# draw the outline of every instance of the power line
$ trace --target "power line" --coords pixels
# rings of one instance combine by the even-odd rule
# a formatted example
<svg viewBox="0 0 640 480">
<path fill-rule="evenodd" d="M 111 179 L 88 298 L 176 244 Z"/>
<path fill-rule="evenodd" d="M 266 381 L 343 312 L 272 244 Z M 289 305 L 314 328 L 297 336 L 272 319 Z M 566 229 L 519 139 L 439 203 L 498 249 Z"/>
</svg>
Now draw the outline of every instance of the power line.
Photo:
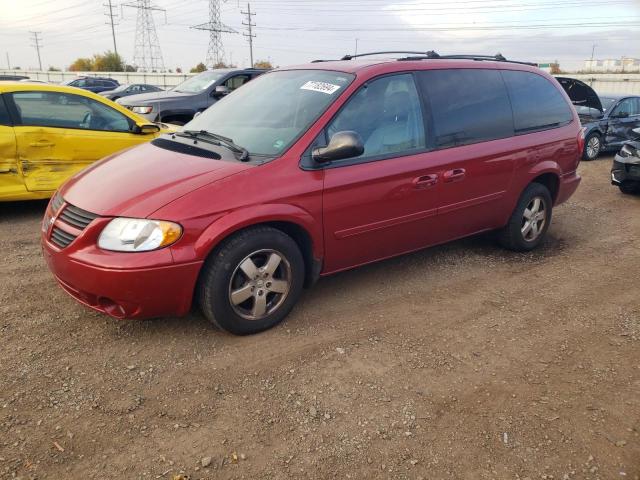
<svg viewBox="0 0 640 480">
<path fill-rule="evenodd" d="M 219 65 L 224 63 L 224 48 L 222 42 L 222 33 L 238 33 L 235 30 L 223 24 L 221 20 L 220 7 L 220 0 L 209 0 L 209 22 L 193 26 L 191 28 L 199 30 L 209 31 L 209 43 L 205 63 L 208 68 L 214 68 Z"/>
<path fill-rule="evenodd" d="M 32 39 L 34 43 L 32 46 L 36 49 L 38 58 L 39 66 L 39 70 L 42 71 L 42 64 L 41 60 L 40 49 L 42 45 L 40 43 L 42 39 L 37 36 L 42 34 L 42 32 L 31 31 L 30 33 L 33 35 L 33 39 Z"/>
<path fill-rule="evenodd" d="M 114 23 L 114 16 L 113 9 L 112 0 L 108 0 L 108 3 L 103 5 L 108 8 L 108 13 L 105 14 L 105 16 L 109 17 L 109 22 L 111 26 L 113 41 L 114 50 L 116 57 L 119 57 L 118 54 L 116 42 L 115 30 Z"/>
<path fill-rule="evenodd" d="M 252 22 L 252 16 L 255 16 L 256 14 L 251 12 L 250 3 L 247 3 L 247 12 L 241 11 L 241 15 L 242 14 L 247 16 L 247 20 L 246 24 L 244 21 L 241 23 L 247 27 L 248 33 L 243 33 L 243 36 L 247 37 L 249 43 L 250 51 L 250 57 L 251 67 L 255 66 L 254 65 L 253 50 L 253 38 L 257 37 L 252 32 L 252 28 L 257 25 Z"/>
<path fill-rule="evenodd" d="M 166 20 L 166 10 L 151 5 L 151 0 L 136 0 L 136 4 L 123 4 L 124 7 L 129 7 L 137 9 L 135 42 L 134 47 L 134 64 L 139 71 L 148 72 L 148 71 L 155 72 L 164 71 L 164 63 L 152 13 L 154 11 L 161 11 L 165 13 L 165 22 Z"/>
</svg>

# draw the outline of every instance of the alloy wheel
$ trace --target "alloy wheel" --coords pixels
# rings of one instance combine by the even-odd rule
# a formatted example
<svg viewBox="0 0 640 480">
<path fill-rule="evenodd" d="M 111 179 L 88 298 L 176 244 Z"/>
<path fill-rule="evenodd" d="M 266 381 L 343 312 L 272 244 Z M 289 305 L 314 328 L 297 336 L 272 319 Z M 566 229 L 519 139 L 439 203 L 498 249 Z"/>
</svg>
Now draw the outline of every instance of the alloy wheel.
<svg viewBox="0 0 640 480">
<path fill-rule="evenodd" d="M 230 304 L 237 315 L 249 320 L 260 320 L 275 312 L 283 303 L 291 289 L 292 277 L 291 266 L 283 254 L 275 250 L 263 249 L 254 252 L 245 257 L 235 269 L 230 279 L 228 296 Z"/>
<path fill-rule="evenodd" d="M 599 153 L 600 147 L 600 141 L 599 136 L 595 135 L 588 139 L 586 150 L 587 150 L 587 155 L 589 159 L 593 159 L 597 157 Z"/>
<path fill-rule="evenodd" d="M 547 210 L 545 200 L 539 196 L 534 196 L 528 204 L 523 213 L 521 233 L 525 241 L 531 242 L 535 240 L 540 236 L 544 229 L 545 224 L 547 220 Z"/>
</svg>

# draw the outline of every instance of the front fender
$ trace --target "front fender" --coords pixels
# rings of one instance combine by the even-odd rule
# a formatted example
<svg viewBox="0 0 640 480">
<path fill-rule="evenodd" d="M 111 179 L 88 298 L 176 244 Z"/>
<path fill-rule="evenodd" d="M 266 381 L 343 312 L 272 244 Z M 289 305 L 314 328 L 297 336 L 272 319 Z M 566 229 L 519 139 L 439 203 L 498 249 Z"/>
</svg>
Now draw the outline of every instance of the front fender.
<svg viewBox="0 0 640 480">
<path fill-rule="evenodd" d="M 323 258 L 323 240 L 321 222 L 310 213 L 300 207 L 288 204 L 264 204 L 250 206 L 229 212 L 218 219 L 208 226 L 196 241 L 194 246 L 196 257 L 203 259 L 223 240 L 230 235 L 242 229 L 255 225 L 273 222 L 286 222 L 294 224 L 306 231 L 311 239 L 313 256 L 317 258 Z"/>
</svg>

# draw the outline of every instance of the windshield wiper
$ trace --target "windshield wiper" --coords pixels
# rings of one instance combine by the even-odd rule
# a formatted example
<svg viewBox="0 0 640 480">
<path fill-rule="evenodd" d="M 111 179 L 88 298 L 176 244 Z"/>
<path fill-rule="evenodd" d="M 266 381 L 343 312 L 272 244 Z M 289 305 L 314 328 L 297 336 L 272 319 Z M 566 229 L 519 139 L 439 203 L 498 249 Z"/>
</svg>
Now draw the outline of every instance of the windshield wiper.
<svg viewBox="0 0 640 480">
<path fill-rule="evenodd" d="M 206 130 L 183 130 L 175 133 L 173 135 L 186 136 L 196 139 L 202 139 L 202 137 L 212 139 L 216 145 L 225 146 L 234 153 L 239 155 L 238 160 L 245 162 L 250 160 L 250 155 L 247 149 L 234 143 L 232 139 Z"/>
</svg>

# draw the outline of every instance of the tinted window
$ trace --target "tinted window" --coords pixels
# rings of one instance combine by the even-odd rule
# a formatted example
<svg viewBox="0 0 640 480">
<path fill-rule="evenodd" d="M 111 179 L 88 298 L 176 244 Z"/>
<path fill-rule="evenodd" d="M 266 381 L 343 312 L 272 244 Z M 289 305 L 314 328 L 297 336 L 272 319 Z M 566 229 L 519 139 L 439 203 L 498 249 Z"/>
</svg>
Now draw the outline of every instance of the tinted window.
<svg viewBox="0 0 640 480">
<path fill-rule="evenodd" d="M 505 80 L 513 108 L 516 133 L 523 133 L 557 127 L 572 121 L 572 113 L 568 104 L 557 88 L 543 76 L 528 72 L 518 71 L 505 71 L 501 71 Z"/>
<path fill-rule="evenodd" d="M 20 116 L 21 124 L 26 125 L 46 126 L 64 128 L 110 131 L 128 131 L 130 127 L 128 119 L 119 112 L 101 103 L 82 96 L 55 92 L 33 91 L 35 92 L 18 92 L 11 94 Z"/>
<path fill-rule="evenodd" d="M 4 100 L 2 95 L 0 95 L 0 125 L 10 125 L 11 123 L 7 109 L 5 105 Z"/>
<path fill-rule="evenodd" d="M 513 135 L 513 117 L 505 85 L 498 70 L 457 69 L 453 70 L 434 70 L 418 72 L 421 88 L 426 92 L 433 120 L 434 147 L 449 147 L 508 137 Z"/>
<path fill-rule="evenodd" d="M 625 113 L 629 116 L 640 115 L 640 99 L 634 98 L 628 98 L 621 101 L 615 108 L 612 113 L 614 117 Z"/>
<path fill-rule="evenodd" d="M 406 153 L 425 148 L 425 133 L 419 97 L 411 73 L 383 77 L 366 84 L 357 91 L 333 120 L 327 129 L 329 139 L 337 132 L 350 130 L 359 133 L 364 142 L 365 150 L 361 159 L 384 155 Z"/>
</svg>

